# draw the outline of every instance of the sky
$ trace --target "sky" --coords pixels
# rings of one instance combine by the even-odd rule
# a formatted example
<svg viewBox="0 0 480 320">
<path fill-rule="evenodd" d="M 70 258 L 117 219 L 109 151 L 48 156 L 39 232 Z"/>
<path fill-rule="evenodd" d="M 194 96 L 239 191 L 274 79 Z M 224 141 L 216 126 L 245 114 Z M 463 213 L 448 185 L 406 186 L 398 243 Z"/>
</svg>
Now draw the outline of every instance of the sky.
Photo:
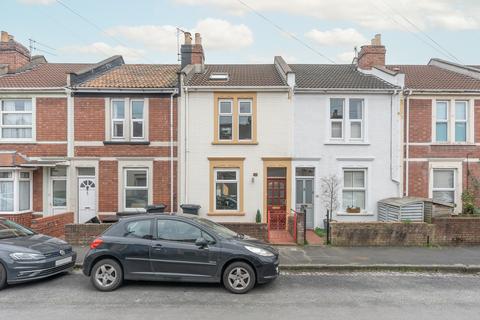
<svg viewBox="0 0 480 320">
<path fill-rule="evenodd" d="M 116 54 L 122 55 L 127 63 L 177 63 L 177 28 L 193 33 L 201 32 L 207 63 L 273 63 L 274 55 L 281 55 L 289 63 L 350 63 L 354 54 L 354 48 L 368 43 L 376 33 L 382 34 L 382 43 L 387 47 L 387 64 L 425 64 L 434 57 L 466 64 L 480 64 L 478 53 L 480 46 L 480 0 L 242 0 L 0 0 L 0 29 L 14 35 L 16 40 L 28 46 L 30 38 L 36 41 L 34 54 L 43 54 L 49 62 L 96 62 Z M 184 39 L 180 32 L 180 43 Z"/>
</svg>

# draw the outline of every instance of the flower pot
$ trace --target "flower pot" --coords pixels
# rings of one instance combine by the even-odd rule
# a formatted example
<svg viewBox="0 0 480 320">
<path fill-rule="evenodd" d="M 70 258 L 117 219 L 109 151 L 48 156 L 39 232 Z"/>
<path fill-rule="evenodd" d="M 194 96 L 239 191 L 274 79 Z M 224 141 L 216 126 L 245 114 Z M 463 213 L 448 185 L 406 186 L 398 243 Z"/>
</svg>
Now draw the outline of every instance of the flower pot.
<svg viewBox="0 0 480 320">
<path fill-rule="evenodd" d="M 346 210 L 347 213 L 360 213 L 361 210 L 360 207 L 348 207 Z"/>
</svg>

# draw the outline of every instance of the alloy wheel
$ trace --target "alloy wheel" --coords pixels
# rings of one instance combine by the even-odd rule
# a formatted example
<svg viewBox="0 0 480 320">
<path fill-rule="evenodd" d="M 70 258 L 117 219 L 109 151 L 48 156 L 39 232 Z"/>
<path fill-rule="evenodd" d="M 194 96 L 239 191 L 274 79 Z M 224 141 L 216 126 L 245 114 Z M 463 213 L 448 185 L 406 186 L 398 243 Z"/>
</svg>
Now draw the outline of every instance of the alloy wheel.
<svg viewBox="0 0 480 320">
<path fill-rule="evenodd" d="M 233 289 L 238 290 L 243 290 L 248 287 L 249 284 L 251 280 L 250 274 L 245 268 L 241 267 L 236 267 L 229 272 L 228 279 L 229 284 Z"/>
<path fill-rule="evenodd" d="M 115 268 L 112 265 L 108 264 L 102 264 L 96 271 L 95 276 L 95 280 L 98 284 L 99 285 L 105 288 L 109 287 L 113 285 L 117 277 L 117 272 Z"/>
</svg>

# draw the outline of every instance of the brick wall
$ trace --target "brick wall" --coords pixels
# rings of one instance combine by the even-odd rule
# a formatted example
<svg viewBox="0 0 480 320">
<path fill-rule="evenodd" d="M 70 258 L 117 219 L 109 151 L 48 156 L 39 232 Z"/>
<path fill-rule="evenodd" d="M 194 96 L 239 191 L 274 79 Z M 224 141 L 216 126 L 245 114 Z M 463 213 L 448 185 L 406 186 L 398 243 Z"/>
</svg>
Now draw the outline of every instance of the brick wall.
<svg viewBox="0 0 480 320">
<path fill-rule="evenodd" d="M 75 147 L 75 156 L 82 157 L 170 157 L 170 148 L 166 146 L 149 146 L 147 145 L 123 144 L 121 145 L 114 145 Z M 176 147 L 174 147 L 174 156 L 176 156 Z"/>
<path fill-rule="evenodd" d="M 105 141 L 105 98 L 79 97 L 74 97 L 74 116 L 75 126 L 74 131 L 75 141 Z"/>
<path fill-rule="evenodd" d="M 149 139 L 152 141 L 170 141 L 170 97 L 165 97 L 161 98 L 149 98 Z M 177 139 L 177 132 L 176 128 L 177 122 L 177 99 L 173 99 L 173 116 L 174 132 L 173 136 L 175 142 Z"/>
<path fill-rule="evenodd" d="M 8 219 L 14 222 L 24 226 L 30 228 L 32 224 L 33 215 L 31 211 L 27 213 L 17 214 L 0 214 L 0 217 Z"/>
<path fill-rule="evenodd" d="M 65 212 L 67 213 L 58 214 L 47 217 L 37 218 L 32 220 L 31 229 L 38 233 L 39 233 L 59 238 L 63 238 L 65 233 L 65 225 L 73 223 L 74 219 L 74 212 Z"/>
<path fill-rule="evenodd" d="M 409 162 L 409 196 L 425 197 L 429 197 L 428 187 L 429 189 L 429 183 L 428 185 L 429 177 L 428 162 Z"/>
<path fill-rule="evenodd" d="M 33 190 L 33 210 L 36 212 L 42 212 L 43 210 L 43 168 L 39 167 L 41 168 L 37 168 L 37 170 L 33 171 L 33 182 L 32 180 L 33 186 L 32 185 Z"/>
<path fill-rule="evenodd" d="M 409 142 L 431 142 L 432 124 L 432 99 L 409 99 Z"/>
<path fill-rule="evenodd" d="M 173 173 L 173 211 L 170 207 L 170 161 L 154 161 L 153 172 L 153 204 L 159 204 L 161 203 L 166 205 L 166 212 L 176 211 L 177 205 L 177 170 L 177 164 L 174 160 Z"/>
<path fill-rule="evenodd" d="M 100 212 L 118 212 L 118 165 L 117 161 L 100 161 L 99 166 L 99 186 L 98 190 L 99 194 L 99 208 L 98 208 Z"/>
<path fill-rule="evenodd" d="M 432 222 L 435 227 L 434 242 L 439 245 L 476 245 L 480 244 L 480 218 L 476 217 L 440 217 L 432 219 Z"/>
<path fill-rule="evenodd" d="M 65 239 L 69 244 L 74 245 L 88 245 L 96 238 L 113 224 L 69 224 L 65 225 Z"/>
<path fill-rule="evenodd" d="M 36 136 L 38 141 L 67 141 L 67 98 L 36 98 Z"/>
<path fill-rule="evenodd" d="M 224 226 L 238 233 L 244 234 L 254 238 L 259 239 L 264 241 L 268 241 L 268 232 L 266 223 L 220 223 Z"/>
<path fill-rule="evenodd" d="M 433 239 L 434 226 L 425 223 L 404 223 L 400 222 L 390 223 L 377 222 L 361 223 L 331 222 L 331 244 L 335 246 L 421 246 L 429 244 Z"/>
</svg>

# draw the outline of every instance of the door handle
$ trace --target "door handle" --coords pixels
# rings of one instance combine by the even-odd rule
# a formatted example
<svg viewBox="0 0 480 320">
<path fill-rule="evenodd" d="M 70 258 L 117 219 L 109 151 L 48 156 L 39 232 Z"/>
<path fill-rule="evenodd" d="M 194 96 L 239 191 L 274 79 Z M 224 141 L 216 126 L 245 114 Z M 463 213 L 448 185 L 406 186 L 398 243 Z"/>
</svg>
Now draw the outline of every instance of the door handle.
<svg viewBox="0 0 480 320">
<path fill-rule="evenodd" d="M 152 247 L 154 247 L 154 250 L 161 250 L 163 246 L 161 245 L 163 244 L 156 244 Z"/>
</svg>

